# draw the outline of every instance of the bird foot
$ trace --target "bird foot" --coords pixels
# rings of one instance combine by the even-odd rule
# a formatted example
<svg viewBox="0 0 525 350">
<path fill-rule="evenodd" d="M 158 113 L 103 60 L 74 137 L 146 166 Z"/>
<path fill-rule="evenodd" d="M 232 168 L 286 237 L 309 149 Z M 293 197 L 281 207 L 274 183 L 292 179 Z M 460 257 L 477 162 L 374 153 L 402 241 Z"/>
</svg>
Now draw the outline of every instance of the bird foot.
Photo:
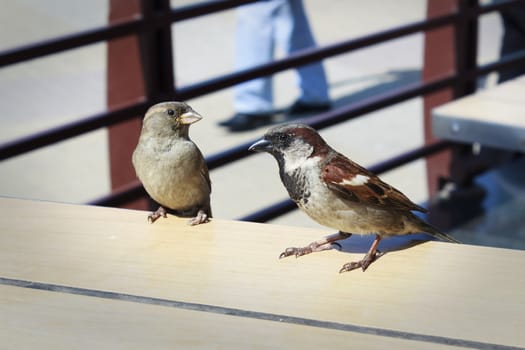
<svg viewBox="0 0 525 350">
<path fill-rule="evenodd" d="M 279 255 L 279 259 L 281 259 L 290 256 L 295 255 L 296 258 L 313 252 L 317 252 L 334 248 L 329 244 L 320 244 L 317 242 L 312 242 L 312 243 L 305 247 L 300 248 L 296 247 L 292 247 L 286 248 L 284 252 Z M 335 243 L 338 245 L 340 244 Z"/>
<path fill-rule="evenodd" d="M 152 224 L 159 218 L 162 217 L 167 218 L 167 213 L 165 209 L 161 206 L 154 212 L 148 215 L 148 222 Z"/>
<path fill-rule="evenodd" d="M 208 216 L 204 210 L 199 210 L 196 216 L 191 219 L 188 221 L 188 225 L 194 226 L 200 224 L 205 223 L 209 221 L 209 217 Z"/>
<path fill-rule="evenodd" d="M 312 250 L 308 247 L 304 247 L 300 248 L 296 247 L 288 247 L 290 248 L 286 248 L 284 252 L 283 252 L 279 255 L 279 259 L 281 259 L 290 256 L 295 255 L 296 258 L 300 256 L 308 254 L 312 252 Z"/>
<path fill-rule="evenodd" d="M 370 266 L 370 264 L 376 260 L 383 255 L 385 254 L 379 251 L 375 251 L 374 253 L 367 253 L 363 259 L 359 261 L 355 262 L 351 262 L 347 263 L 340 269 L 339 273 L 341 273 L 351 271 L 355 269 L 362 268 L 363 272 Z"/>
</svg>

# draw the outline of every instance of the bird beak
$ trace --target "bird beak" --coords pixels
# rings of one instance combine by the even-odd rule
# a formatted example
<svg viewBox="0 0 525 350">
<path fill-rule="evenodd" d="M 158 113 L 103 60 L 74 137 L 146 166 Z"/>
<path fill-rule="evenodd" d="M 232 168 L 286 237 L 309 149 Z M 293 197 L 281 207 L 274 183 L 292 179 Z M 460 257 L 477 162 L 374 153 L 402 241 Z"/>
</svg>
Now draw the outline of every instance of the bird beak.
<svg viewBox="0 0 525 350">
<path fill-rule="evenodd" d="M 268 152 L 271 150 L 272 146 L 271 142 L 265 139 L 261 139 L 250 146 L 248 150 L 250 151 L 259 152 Z"/>
<path fill-rule="evenodd" d="M 185 113 L 180 116 L 180 120 L 181 124 L 186 125 L 192 124 L 202 119 L 202 116 L 197 113 L 194 111 L 190 111 Z"/>
</svg>

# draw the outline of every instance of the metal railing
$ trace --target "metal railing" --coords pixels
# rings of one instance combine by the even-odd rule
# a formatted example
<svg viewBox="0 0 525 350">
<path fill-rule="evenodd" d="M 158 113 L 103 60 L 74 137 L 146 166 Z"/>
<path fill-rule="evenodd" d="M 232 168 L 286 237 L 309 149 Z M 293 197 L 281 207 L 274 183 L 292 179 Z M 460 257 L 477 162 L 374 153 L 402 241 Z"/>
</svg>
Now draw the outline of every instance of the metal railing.
<svg viewBox="0 0 525 350">
<path fill-rule="evenodd" d="M 516 0 L 479 7 L 477 0 L 458 0 L 457 10 L 450 14 L 408 24 L 391 29 L 317 48 L 305 50 L 276 61 L 249 69 L 220 76 L 187 86 L 167 86 L 161 72 L 173 72 L 172 60 L 158 60 L 164 49 L 158 40 L 159 34 L 169 32 L 173 23 L 233 8 L 255 0 L 229 0 L 205 2 L 195 5 L 172 9 L 167 0 L 141 0 L 143 17 L 112 25 L 98 28 L 0 52 L 0 68 L 39 57 L 103 41 L 134 35 L 139 37 L 143 75 L 146 87 L 146 95 L 142 100 L 121 108 L 90 116 L 83 119 L 29 135 L 0 145 L 0 161 L 104 127 L 143 115 L 149 106 L 168 97 L 180 100 L 185 100 L 217 91 L 251 79 L 268 75 L 412 34 L 449 26 L 455 27 L 456 68 L 454 73 L 432 81 L 420 82 L 321 114 L 308 119 L 308 123 L 318 130 L 409 99 L 452 87 L 456 98 L 474 92 L 477 77 L 525 63 L 525 53 L 508 56 L 496 62 L 480 66 L 476 65 L 477 41 L 477 21 L 479 16 L 506 8 L 522 1 Z M 442 141 L 415 149 L 371 167 L 375 173 L 380 173 L 417 159 L 431 155 L 449 148 L 453 144 Z M 138 180 L 109 195 L 90 202 L 97 205 L 118 206 L 146 194 Z M 250 141 L 206 158 L 210 170 L 251 155 L 247 150 Z M 262 209 L 243 218 L 252 221 L 266 221 L 294 209 L 293 202 L 286 200 Z M 156 69 L 148 68 L 147 62 L 156 62 Z"/>
</svg>

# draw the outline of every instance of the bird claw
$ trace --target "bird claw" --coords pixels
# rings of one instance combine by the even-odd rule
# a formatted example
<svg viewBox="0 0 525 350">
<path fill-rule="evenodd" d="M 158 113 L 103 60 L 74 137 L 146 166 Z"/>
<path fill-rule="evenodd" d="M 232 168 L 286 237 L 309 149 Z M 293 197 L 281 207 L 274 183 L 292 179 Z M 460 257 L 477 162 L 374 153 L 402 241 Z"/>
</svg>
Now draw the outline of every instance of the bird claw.
<svg viewBox="0 0 525 350">
<path fill-rule="evenodd" d="M 312 250 L 309 246 L 301 248 L 293 247 L 286 248 L 284 252 L 279 255 L 279 259 L 280 259 L 293 255 L 295 255 L 296 258 L 300 256 L 308 254 L 312 252 Z"/>
<path fill-rule="evenodd" d="M 339 247 L 339 251 L 341 249 L 341 245 L 338 243 L 332 242 L 329 244 L 331 242 L 322 241 L 316 241 L 311 243 L 307 246 L 302 248 L 292 247 L 286 248 L 284 252 L 280 254 L 279 259 L 281 259 L 293 255 L 295 255 L 296 258 L 301 256 L 315 252 L 318 252 L 326 250 L 333 249 L 335 245 Z"/>
<path fill-rule="evenodd" d="M 167 214 L 166 210 L 162 207 L 159 207 L 156 211 L 148 215 L 147 219 L 150 224 L 153 224 L 158 218 L 162 217 L 167 218 Z"/>
<path fill-rule="evenodd" d="M 205 223 L 209 221 L 209 217 L 208 216 L 203 210 L 199 210 L 199 211 L 196 216 L 188 221 L 188 225 L 193 226 L 200 224 Z"/>
<path fill-rule="evenodd" d="M 344 264 L 342 268 L 339 271 L 339 273 L 348 272 L 363 266 L 362 261 L 358 261 L 360 262 L 352 262 Z M 363 272 L 365 269 L 367 268 L 363 268 Z"/>
<path fill-rule="evenodd" d="M 370 264 L 376 260 L 383 255 L 385 254 L 379 251 L 377 251 L 372 254 L 367 254 L 362 260 L 355 262 L 351 262 L 344 264 L 342 268 L 339 271 L 339 273 L 347 272 L 360 268 L 364 271 L 370 266 Z"/>
</svg>

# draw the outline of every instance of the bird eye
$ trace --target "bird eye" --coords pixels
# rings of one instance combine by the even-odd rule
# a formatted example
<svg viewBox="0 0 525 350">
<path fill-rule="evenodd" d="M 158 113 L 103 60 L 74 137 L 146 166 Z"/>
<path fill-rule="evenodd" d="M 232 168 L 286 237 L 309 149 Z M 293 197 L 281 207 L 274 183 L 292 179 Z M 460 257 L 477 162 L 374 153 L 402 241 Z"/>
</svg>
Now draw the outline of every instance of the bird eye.
<svg viewBox="0 0 525 350">
<path fill-rule="evenodd" d="M 278 143 L 284 147 L 287 147 L 291 142 L 291 135 L 287 134 L 279 134 L 277 137 L 277 143 Z"/>
<path fill-rule="evenodd" d="M 282 142 L 287 142 L 291 137 L 291 135 L 287 134 L 282 134 L 279 136 L 279 140 Z"/>
<path fill-rule="evenodd" d="M 168 109 L 167 111 L 168 115 L 172 116 L 175 115 L 175 111 L 172 109 Z"/>
</svg>

